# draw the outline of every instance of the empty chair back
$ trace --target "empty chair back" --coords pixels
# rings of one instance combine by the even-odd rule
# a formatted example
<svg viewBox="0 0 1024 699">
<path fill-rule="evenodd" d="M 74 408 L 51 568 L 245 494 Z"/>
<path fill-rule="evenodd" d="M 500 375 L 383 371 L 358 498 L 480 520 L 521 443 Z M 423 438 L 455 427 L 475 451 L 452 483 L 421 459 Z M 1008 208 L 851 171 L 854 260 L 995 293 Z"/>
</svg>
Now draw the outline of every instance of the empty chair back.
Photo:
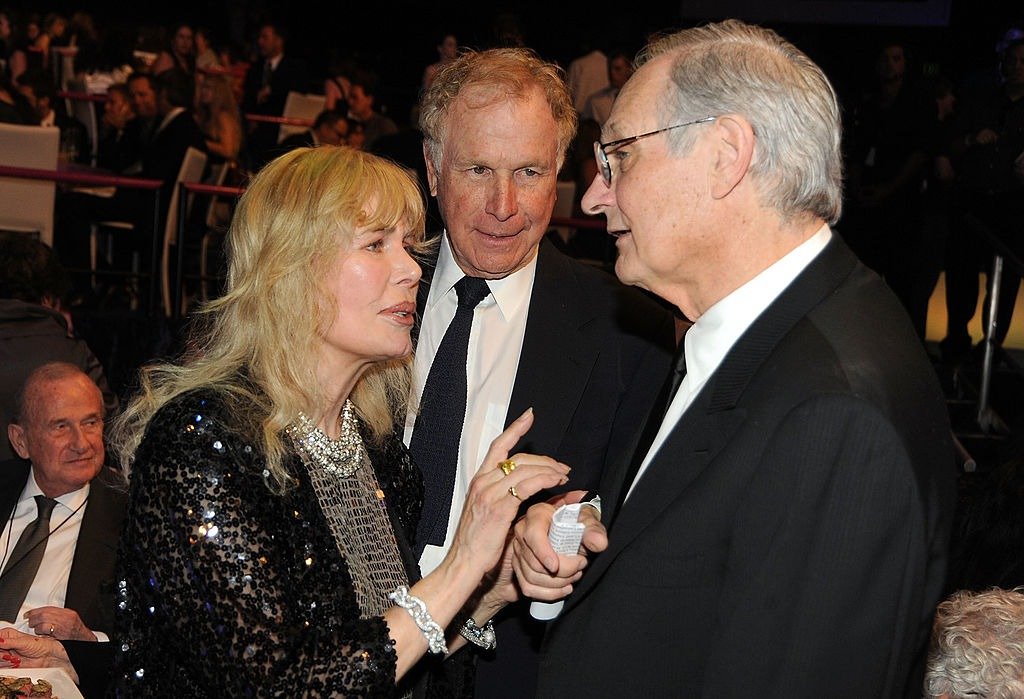
<svg viewBox="0 0 1024 699">
<path fill-rule="evenodd" d="M 284 117 L 314 120 L 324 108 L 327 96 L 319 94 L 308 94 L 291 91 L 287 96 L 283 112 Z M 278 143 L 291 135 L 304 132 L 309 127 L 303 126 L 291 126 L 282 124 L 279 130 Z"/>
<path fill-rule="evenodd" d="M 176 185 L 181 182 L 200 183 L 207 163 L 207 155 L 203 152 L 190 146 L 186 152 L 181 165 L 170 202 L 163 239 L 162 264 L 162 285 L 164 309 L 168 317 L 172 313 L 169 272 L 170 246 L 178 243 L 177 237 L 179 202 L 179 189 Z M 192 195 L 188 195 L 187 210 L 191 210 Z"/>
<path fill-rule="evenodd" d="M 0 230 L 30 233 L 36 234 L 41 241 L 52 247 L 55 191 L 55 182 L 2 177 L 0 181 Z M 59 128 L 54 127 L 24 126 L 0 123 L 0 165 L 52 170 L 57 168 L 60 134 Z"/>
</svg>

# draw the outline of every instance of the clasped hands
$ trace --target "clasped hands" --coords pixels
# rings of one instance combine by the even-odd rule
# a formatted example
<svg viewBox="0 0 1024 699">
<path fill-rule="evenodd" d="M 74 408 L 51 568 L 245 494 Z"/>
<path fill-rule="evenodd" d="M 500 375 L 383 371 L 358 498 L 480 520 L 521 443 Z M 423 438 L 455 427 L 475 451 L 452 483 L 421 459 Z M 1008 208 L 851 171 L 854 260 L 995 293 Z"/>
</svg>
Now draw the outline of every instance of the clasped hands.
<svg viewBox="0 0 1024 699">
<path fill-rule="evenodd" d="M 574 585 L 582 576 L 588 561 L 587 554 L 603 552 L 608 546 L 607 531 L 601 523 L 597 510 L 591 507 L 581 507 L 578 521 L 586 524 L 579 554 L 565 555 L 556 553 L 549 542 L 549 532 L 554 512 L 562 505 L 579 502 L 584 495 L 585 491 L 572 491 L 542 503 L 536 504 L 515 524 L 512 545 L 512 565 L 519 588 L 523 595 L 541 601 L 554 601 L 562 599 L 571 593 Z"/>
<path fill-rule="evenodd" d="M 595 509 L 590 507 L 581 508 L 579 520 L 586 525 L 579 555 L 560 555 L 553 550 L 548 539 L 552 516 L 559 505 L 579 502 L 585 491 L 572 491 L 535 505 L 509 530 L 521 500 L 527 500 L 538 491 L 566 483 L 569 468 L 547 457 L 518 453 L 509 458 L 509 451 L 532 426 L 532 410 L 523 414 L 495 439 L 473 483 L 449 555 L 453 559 L 470 551 L 487 560 L 483 569 L 489 570 L 483 604 L 497 609 L 523 595 L 542 601 L 558 600 L 569 594 L 587 564 L 586 554 L 603 551 L 607 546 L 607 534 Z"/>
</svg>

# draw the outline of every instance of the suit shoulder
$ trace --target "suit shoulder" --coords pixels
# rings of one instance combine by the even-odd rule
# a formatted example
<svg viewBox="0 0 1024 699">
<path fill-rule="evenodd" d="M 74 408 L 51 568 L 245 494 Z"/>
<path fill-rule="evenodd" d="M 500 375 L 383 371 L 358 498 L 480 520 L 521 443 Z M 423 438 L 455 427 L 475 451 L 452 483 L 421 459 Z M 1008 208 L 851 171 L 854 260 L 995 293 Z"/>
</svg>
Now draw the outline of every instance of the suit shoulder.
<svg viewBox="0 0 1024 699">
<path fill-rule="evenodd" d="M 550 254 L 557 255 L 561 262 L 561 269 L 573 276 L 591 303 L 620 307 L 624 305 L 638 312 L 644 312 L 664 316 L 671 315 L 671 311 L 662 303 L 641 290 L 624 284 L 613 274 L 603 269 L 568 256 L 556 250 L 552 250 Z"/>
</svg>

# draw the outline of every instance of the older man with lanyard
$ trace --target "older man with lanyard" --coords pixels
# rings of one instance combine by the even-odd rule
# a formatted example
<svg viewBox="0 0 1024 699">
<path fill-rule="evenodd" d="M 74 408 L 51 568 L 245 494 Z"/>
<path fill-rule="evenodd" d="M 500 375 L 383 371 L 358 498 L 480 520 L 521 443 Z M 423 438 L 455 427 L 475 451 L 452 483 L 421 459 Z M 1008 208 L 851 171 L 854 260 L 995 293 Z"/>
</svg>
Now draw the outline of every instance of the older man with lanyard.
<svg viewBox="0 0 1024 699">
<path fill-rule="evenodd" d="M 0 542 L 0 618 L 27 632 L 50 636 L 63 642 L 80 676 L 95 670 L 102 676 L 111 657 L 107 640 L 114 625 L 114 568 L 118 538 L 126 504 L 124 492 L 117 489 L 118 475 L 104 469 L 103 404 L 99 388 L 77 366 L 53 361 L 35 370 L 26 380 L 7 434 L 17 454 L 26 461 L 7 461 L 0 470 L 0 514 L 5 522 Z"/>
</svg>

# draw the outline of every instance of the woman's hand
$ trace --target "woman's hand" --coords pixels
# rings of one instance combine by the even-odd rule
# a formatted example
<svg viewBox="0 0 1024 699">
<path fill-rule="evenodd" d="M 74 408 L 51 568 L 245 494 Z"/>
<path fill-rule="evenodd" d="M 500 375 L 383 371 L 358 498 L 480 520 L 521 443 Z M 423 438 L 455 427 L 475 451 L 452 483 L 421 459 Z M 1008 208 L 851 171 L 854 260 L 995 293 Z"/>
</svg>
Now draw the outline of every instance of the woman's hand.
<svg viewBox="0 0 1024 699">
<path fill-rule="evenodd" d="M 78 677 L 62 644 L 52 638 L 32 635 L 20 632 L 12 628 L 2 628 L 0 632 L 0 667 L 27 668 L 57 667 L 65 670 L 77 684 Z"/>
<path fill-rule="evenodd" d="M 541 490 L 566 483 L 570 468 L 549 457 L 520 453 L 508 458 L 508 451 L 527 433 L 533 422 L 533 412 L 530 408 L 494 440 L 482 464 L 472 482 L 448 556 L 459 567 L 466 566 L 481 577 L 494 570 L 498 581 L 504 580 L 511 585 L 506 543 L 511 525 L 522 502 Z M 506 468 L 507 474 L 498 464 L 507 460 L 515 465 Z M 504 564 L 496 570 L 500 560 Z"/>
<path fill-rule="evenodd" d="M 411 593 L 425 603 L 432 618 L 443 628 L 447 627 L 471 598 L 487 590 L 475 608 L 482 613 L 473 612 L 474 618 L 481 625 L 516 595 L 511 576 L 509 532 L 521 502 L 543 489 L 557 486 L 567 481 L 568 467 L 550 458 L 527 454 L 515 454 L 503 470 L 498 464 L 507 459 L 509 451 L 529 429 L 533 421 L 533 410 L 528 410 L 493 441 L 483 464 L 472 481 L 449 552 L 439 566 L 412 587 Z M 397 606 L 389 609 L 384 616 L 397 653 L 396 678 L 400 679 L 426 651 L 426 641 L 409 614 Z M 463 641 L 456 635 L 452 640 L 452 650 Z M 484 578 L 490 574 L 498 577 L 490 586 L 491 581 Z"/>
</svg>

